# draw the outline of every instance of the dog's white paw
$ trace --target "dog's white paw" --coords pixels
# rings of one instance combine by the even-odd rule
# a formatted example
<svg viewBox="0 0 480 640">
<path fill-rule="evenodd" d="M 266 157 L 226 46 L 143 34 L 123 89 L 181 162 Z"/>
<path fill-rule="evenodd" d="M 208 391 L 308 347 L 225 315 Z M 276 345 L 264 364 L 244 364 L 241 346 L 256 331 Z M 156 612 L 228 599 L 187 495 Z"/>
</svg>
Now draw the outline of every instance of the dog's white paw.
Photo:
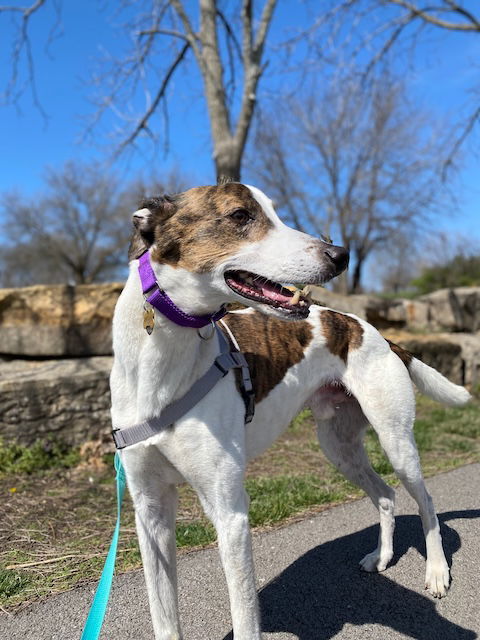
<svg viewBox="0 0 480 640">
<path fill-rule="evenodd" d="M 427 562 L 425 583 L 425 587 L 434 597 L 439 598 L 446 596 L 450 583 L 450 575 L 448 566 L 445 561 L 435 562 Z"/>
<path fill-rule="evenodd" d="M 359 564 L 362 570 L 369 572 L 380 572 L 385 570 L 392 556 L 391 554 L 381 554 L 378 548 L 372 552 L 368 554 L 361 560 Z"/>
</svg>

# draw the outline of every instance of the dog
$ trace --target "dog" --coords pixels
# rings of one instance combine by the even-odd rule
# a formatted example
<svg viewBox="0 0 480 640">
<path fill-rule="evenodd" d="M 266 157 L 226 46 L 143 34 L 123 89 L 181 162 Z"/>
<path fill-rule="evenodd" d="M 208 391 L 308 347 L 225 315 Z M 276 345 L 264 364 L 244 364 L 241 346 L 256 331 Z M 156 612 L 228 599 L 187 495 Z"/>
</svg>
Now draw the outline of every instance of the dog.
<svg viewBox="0 0 480 640">
<path fill-rule="evenodd" d="M 249 308 L 226 314 L 223 331 L 232 333 L 249 364 L 256 401 L 255 417 L 245 425 L 245 407 L 234 371 L 227 374 L 195 406 L 173 424 L 141 442 L 120 450 L 133 503 L 154 631 L 156 640 L 182 639 L 177 607 L 175 531 L 177 484 L 188 482 L 195 489 L 206 513 L 216 528 L 220 554 L 228 587 L 235 640 L 257 640 L 261 638 L 248 517 L 248 497 L 243 485 L 246 462 L 263 451 L 279 436 L 303 407 L 310 407 L 316 422 L 319 442 L 327 457 L 349 480 L 364 489 L 380 513 L 380 531 L 377 547 L 360 561 L 361 568 L 368 572 L 383 571 L 393 556 L 394 492 L 372 469 L 361 441 L 368 423 L 372 425 L 398 477 L 417 502 L 425 534 L 427 554 L 425 586 L 435 598 L 444 596 L 449 586 L 449 569 L 444 555 L 437 517 L 424 483 L 412 431 L 415 409 L 412 380 L 420 391 L 445 404 L 463 405 L 470 394 L 380 335 L 375 328 L 355 316 L 312 304 L 307 298 L 284 287 L 280 283 L 322 284 L 338 275 L 348 266 L 348 251 L 288 227 L 278 217 L 269 198 L 257 188 L 237 183 L 198 187 L 172 197 L 152 198 L 133 214 L 134 232 L 129 252 L 131 272 L 115 309 L 113 324 L 114 361 L 111 378 L 113 428 L 125 428 L 158 415 L 171 402 L 182 397 L 209 368 L 220 350 L 213 330 L 181 327 L 157 312 L 149 335 L 143 328 L 144 299 L 138 269 L 138 257 L 147 250 L 157 283 L 185 314 L 212 315 L 226 303 L 241 303 Z"/>
</svg>

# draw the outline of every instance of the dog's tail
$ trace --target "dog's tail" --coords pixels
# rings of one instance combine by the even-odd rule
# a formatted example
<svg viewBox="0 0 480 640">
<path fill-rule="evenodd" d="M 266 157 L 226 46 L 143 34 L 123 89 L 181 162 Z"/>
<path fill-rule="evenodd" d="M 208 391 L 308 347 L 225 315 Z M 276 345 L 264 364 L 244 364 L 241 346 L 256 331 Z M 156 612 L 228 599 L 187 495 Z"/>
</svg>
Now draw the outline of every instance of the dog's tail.
<svg viewBox="0 0 480 640">
<path fill-rule="evenodd" d="M 387 340 L 392 351 L 398 355 L 407 368 L 412 380 L 419 390 L 422 393 L 441 403 L 452 406 L 461 406 L 468 402 L 471 398 L 470 394 L 464 387 L 455 384 L 450 381 L 435 369 L 427 365 L 404 349 L 391 341 Z"/>
<path fill-rule="evenodd" d="M 409 373 L 411 378 L 421 393 L 426 395 L 441 403 L 452 406 L 461 406 L 468 402 L 471 398 L 470 394 L 465 388 L 450 381 L 436 370 L 416 358 L 412 358 L 408 368 Z"/>
</svg>

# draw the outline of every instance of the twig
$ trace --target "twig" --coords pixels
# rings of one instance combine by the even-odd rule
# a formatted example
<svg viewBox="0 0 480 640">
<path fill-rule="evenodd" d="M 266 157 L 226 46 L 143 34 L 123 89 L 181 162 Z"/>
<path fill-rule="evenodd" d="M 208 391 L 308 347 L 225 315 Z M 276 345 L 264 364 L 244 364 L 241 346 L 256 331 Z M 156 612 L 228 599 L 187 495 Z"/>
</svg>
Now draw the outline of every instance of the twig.
<svg viewBox="0 0 480 640">
<path fill-rule="evenodd" d="M 13 617 L 13 614 L 5 609 L 0 605 L 0 610 L 7 615 L 11 617 Z"/>
<path fill-rule="evenodd" d="M 141 131 L 146 129 L 150 117 L 154 112 L 165 93 L 169 82 L 176 68 L 182 61 L 190 47 L 190 46 L 187 42 L 178 54 L 164 77 L 162 84 L 156 96 L 151 105 L 138 123 L 134 130 L 119 146 L 114 156 L 118 157 L 128 145 L 132 143 Z"/>
<path fill-rule="evenodd" d="M 10 565 L 5 568 L 8 570 L 13 570 L 27 568 L 61 561 L 62 560 L 73 558 L 82 559 L 104 555 L 104 554 L 81 555 L 79 554 L 70 554 L 64 556 L 37 561 L 14 565 Z"/>
</svg>

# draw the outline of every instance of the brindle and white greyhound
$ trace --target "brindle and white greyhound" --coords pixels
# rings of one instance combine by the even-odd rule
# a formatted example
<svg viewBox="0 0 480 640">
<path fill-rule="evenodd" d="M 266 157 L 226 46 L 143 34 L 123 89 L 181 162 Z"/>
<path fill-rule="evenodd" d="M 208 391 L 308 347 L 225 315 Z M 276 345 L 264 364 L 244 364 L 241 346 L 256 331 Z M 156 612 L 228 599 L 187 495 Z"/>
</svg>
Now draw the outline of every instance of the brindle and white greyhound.
<svg viewBox="0 0 480 640">
<path fill-rule="evenodd" d="M 175 528 L 178 483 L 189 482 L 217 530 L 218 544 L 229 591 L 235 640 L 257 640 L 261 638 L 248 517 L 248 498 L 243 484 L 246 462 L 264 451 L 286 428 L 302 407 L 310 407 L 316 420 L 319 443 L 329 459 L 348 479 L 366 491 L 381 515 L 378 546 L 359 562 L 364 571 L 383 571 L 393 556 L 394 491 L 373 471 L 361 442 L 368 423 L 372 425 L 397 475 L 418 504 L 426 540 L 426 587 L 434 597 L 444 597 L 449 585 L 449 573 L 433 503 L 425 487 L 412 430 L 416 410 L 412 380 L 420 391 L 445 404 L 463 405 L 470 394 L 384 338 L 371 325 L 354 316 L 311 304 L 279 283 L 322 284 L 347 268 L 348 251 L 285 226 L 276 214 L 271 201 L 258 188 L 237 183 L 194 188 L 173 197 L 154 198 L 133 214 L 135 229 L 130 252 L 130 274 L 115 311 L 113 326 L 114 364 L 111 377 L 113 427 L 117 430 L 152 418 L 185 393 L 206 372 L 220 351 L 217 339 L 207 340 L 209 330 L 179 326 L 157 311 L 151 336 L 143 329 L 144 298 L 136 259 L 148 248 L 149 258 L 158 285 L 183 313 L 209 316 L 231 301 L 248 305 L 250 309 L 229 313 L 224 320 L 250 365 L 256 400 L 255 419 L 245 425 L 245 407 L 233 371 L 224 376 L 205 397 L 177 421 L 146 440 L 120 450 L 133 503 L 156 640 L 182 639 L 177 607 Z"/>
</svg>

